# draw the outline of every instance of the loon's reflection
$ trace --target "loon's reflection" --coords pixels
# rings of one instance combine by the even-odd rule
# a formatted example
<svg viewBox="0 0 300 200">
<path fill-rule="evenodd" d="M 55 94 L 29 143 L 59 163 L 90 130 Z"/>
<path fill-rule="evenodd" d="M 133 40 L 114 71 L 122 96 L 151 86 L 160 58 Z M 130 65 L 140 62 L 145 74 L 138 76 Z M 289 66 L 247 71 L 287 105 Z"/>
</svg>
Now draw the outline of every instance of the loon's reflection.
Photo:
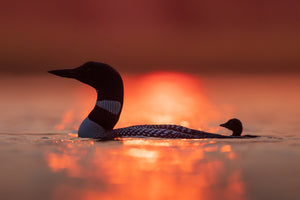
<svg viewBox="0 0 300 200">
<path fill-rule="evenodd" d="M 244 199 L 245 187 L 242 178 L 241 173 L 238 168 L 232 168 L 232 162 L 236 161 L 237 156 L 228 144 L 225 145 L 214 140 L 162 140 L 140 139 L 121 139 L 123 140 L 101 143 L 95 142 L 89 140 L 77 142 L 73 140 L 61 142 L 58 148 L 45 156 L 49 167 L 53 173 L 60 174 L 61 180 L 53 192 L 53 199 L 69 198 L 80 199 L 172 199 L 214 199 L 218 198 L 239 199 Z M 64 184 L 66 180 L 68 184 Z"/>
</svg>

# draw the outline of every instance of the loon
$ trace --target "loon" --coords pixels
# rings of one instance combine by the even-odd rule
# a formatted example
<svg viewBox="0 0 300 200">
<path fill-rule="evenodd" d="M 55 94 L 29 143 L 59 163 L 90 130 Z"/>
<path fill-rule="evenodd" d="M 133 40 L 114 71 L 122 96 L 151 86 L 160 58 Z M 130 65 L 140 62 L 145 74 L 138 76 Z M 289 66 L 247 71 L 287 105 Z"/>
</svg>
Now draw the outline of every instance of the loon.
<svg viewBox="0 0 300 200">
<path fill-rule="evenodd" d="M 183 126 L 166 124 L 167 125 L 139 125 L 116 129 L 113 129 L 116 123 L 118 122 L 123 105 L 124 90 L 122 77 L 116 70 L 107 64 L 96 62 L 88 62 L 76 68 L 71 69 L 50 70 L 49 73 L 62 77 L 71 78 L 75 79 L 92 87 L 97 90 L 97 100 L 94 108 L 84 120 L 81 124 L 78 131 L 78 137 L 86 138 L 109 139 L 120 137 L 148 137 L 171 138 L 184 138 L 188 139 L 207 138 L 231 138 L 240 137 L 243 129 L 242 124 L 239 119 L 230 119 L 227 123 L 219 125 L 233 131 L 232 136 L 228 136 L 201 131 L 184 127 Z"/>
</svg>

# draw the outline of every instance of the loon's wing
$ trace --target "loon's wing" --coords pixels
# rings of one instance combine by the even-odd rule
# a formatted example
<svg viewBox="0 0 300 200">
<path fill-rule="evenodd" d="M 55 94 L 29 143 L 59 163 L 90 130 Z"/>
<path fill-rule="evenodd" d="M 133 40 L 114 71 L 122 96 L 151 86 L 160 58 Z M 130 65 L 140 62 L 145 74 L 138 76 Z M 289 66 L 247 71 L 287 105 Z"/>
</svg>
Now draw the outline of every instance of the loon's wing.
<svg viewBox="0 0 300 200">
<path fill-rule="evenodd" d="M 254 138 L 259 137 L 261 136 L 253 135 L 245 135 L 241 137 L 248 138 Z"/>
<path fill-rule="evenodd" d="M 160 124 L 156 125 L 156 124 L 154 125 L 139 125 L 133 126 L 131 127 L 142 128 L 146 128 L 163 129 L 172 130 L 187 134 L 190 134 L 200 136 L 198 135 L 204 136 L 202 135 L 207 136 L 204 138 L 227 138 L 232 136 L 226 136 L 218 134 L 210 133 L 203 131 L 192 129 L 182 126 L 178 125 L 168 124 Z"/>
<path fill-rule="evenodd" d="M 124 128 L 114 129 L 112 133 L 113 137 L 149 137 L 170 138 L 181 138 L 192 139 L 211 138 L 228 138 L 231 136 L 226 136 L 198 131 L 193 129 L 189 129 L 185 127 L 174 125 L 136 125 L 138 126 L 133 126 Z"/>
</svg>

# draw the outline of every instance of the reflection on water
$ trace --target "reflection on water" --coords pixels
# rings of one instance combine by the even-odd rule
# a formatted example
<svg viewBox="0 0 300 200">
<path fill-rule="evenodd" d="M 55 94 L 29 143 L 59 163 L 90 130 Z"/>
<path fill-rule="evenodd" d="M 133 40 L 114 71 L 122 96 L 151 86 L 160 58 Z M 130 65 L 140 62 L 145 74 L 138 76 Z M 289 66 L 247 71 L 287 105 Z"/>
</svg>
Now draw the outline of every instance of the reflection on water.
<svg viewBox="0 0 300 200">
<path fill-rule="evenodd" d="M 8 135 L 0 134 L 0 158 L 1 162 L 0 169 L 1 180 L 0 185 L 1 199 L 43 199 L 50 200 L 63 199 L 70 200 L 121 199 L 202 199 L 214 200 L 221 199 L 227 200 L 252 199 L 299 199 L 299 161 L 300 149 L 299 140 L 295 139 L 283 140 L 268 138 L 243 140 L 235 139 L 200 139 L 196 140 L 124 139 L 115 141 L 101 142 L 94 140 L 77 138 L 75 134 L 61 135 L 48 134 L 42 135 Z"/>
<path fill-rule="evenodd" d="M 65 141 L 56 152 L 50 152 L 45 155 L 48 165 L 53 173 L 63 173 L 69 178 L 76 178 L 81 180 L 82 184 L 61 184 L 56 186 L 54 190 L 54 195 L 55 199 L 62 199 L 66 193 L 75 193 L 79 195 L 77 199 L 149 199 L 210 199 L 224 198 L 233 199 L 244 199 L 245 190 L 240 170 L 236 168 L 230 169 L 228 163 L 236 158 L 235 154 L 232 150 L 230 145 L 225 144 L 221 145 L 212 140 L 166 140 L 132 139 L 124 139 L 119 142 L 113 142 L 102 145 L 98 145 L 91 141 L 77 143 L 72 141 L 68 142 Z M 114 144 L 114 148 L 110 147 Z"/>
</svg>

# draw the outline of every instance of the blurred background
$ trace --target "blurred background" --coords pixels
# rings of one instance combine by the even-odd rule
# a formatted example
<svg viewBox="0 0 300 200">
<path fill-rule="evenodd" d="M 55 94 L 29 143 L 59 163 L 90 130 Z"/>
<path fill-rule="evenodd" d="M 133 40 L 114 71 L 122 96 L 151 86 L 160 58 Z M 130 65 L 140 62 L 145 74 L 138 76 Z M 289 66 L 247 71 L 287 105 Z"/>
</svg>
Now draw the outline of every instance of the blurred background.
<svg viewBox="0 0 300 200">
<path fill-rule="evenodd" d="M 295 0 L 188 0 L 184 1 L 178 0 L 76 0 L 70 1 L 48 0 L 41 1 L 35 0 L 5 0 L 1 2 L 0 15 L 1 24 L 0 41 L 0 73 L 28 74 L 35 73 L 43 73 L 52 66 L 77 66 L 89 60 L 102 61 L 110 64 L 123 73 L 147 72 L 160 69 L 193 73 L 299 73 L 300 54 L 300 26 L 299 1 Z"/>
</svg>

